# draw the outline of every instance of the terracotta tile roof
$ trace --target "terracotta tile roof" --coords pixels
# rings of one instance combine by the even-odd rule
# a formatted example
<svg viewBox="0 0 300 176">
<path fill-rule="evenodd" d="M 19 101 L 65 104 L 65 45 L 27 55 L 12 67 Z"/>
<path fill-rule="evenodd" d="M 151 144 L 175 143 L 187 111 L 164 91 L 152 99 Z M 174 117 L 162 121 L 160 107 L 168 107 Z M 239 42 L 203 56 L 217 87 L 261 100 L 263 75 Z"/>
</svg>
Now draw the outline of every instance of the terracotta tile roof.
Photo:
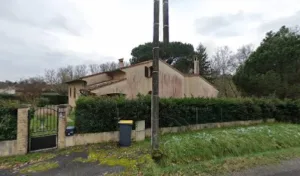
<svg viewBox="0 0 300 176">
<path fill-rule="evenodd" d="M 129 68 L 140 65 L 147 63 L 152 62 L 152 60 L 147 60 L 149 61 L 146 61 L 135 64 L 120 68 L 119 68 L 115 70 L 104 72 L 93 74 L 85 76 L 80 78 L 81 79 L 93 76 L 104 74 L 112 72 L 119 70 L 123 70 L 124 69 Z"/>
<path fill-rule="evenodd" d="M 126 78 L 122 78 L 124 79 L 113 80 L 105 81 L 97 83 L 96 83 L 92 85 L 87 86 L 86 90 L 94 90 L 105 86 L 110 85 L 115 83 L 120 82 L 124 80 L 126 80 Z"/>
</svg>

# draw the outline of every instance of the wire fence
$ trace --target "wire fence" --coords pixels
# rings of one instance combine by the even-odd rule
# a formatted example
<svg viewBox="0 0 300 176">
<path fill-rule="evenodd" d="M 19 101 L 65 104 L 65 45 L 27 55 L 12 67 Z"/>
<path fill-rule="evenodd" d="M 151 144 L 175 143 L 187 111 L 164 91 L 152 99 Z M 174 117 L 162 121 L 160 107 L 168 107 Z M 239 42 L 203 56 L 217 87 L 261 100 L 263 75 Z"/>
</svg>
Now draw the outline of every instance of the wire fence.
<svg viewBox="0 0 300 176">
<path fill-rule="evenodd" d="M 260 110 L 262 109 L 257 110 L 249 108 L 235 108 L 225 107 L 227 108 L 219 107 L 178 107 L 178 106 L 171 109 L 169 107 L 165 110 L 163 106 L 160 110 L 159 117 L 159 121 L 160 127 L 166 127 L 185 126 L 198 124 L 213 123 L 217 123 L 237 121 L 262 120 L 269 118 L 273 118 L 272 112 L 264 112 Z M 151 128 L 151 111 L 149 108 L 146 112 L 137 110 L 129 113 L 125 111 L 116 107 L 115 111 L 117 120 L 125 119 L 140 120 L 146 120 L 146 128 Z"/>
</svg>

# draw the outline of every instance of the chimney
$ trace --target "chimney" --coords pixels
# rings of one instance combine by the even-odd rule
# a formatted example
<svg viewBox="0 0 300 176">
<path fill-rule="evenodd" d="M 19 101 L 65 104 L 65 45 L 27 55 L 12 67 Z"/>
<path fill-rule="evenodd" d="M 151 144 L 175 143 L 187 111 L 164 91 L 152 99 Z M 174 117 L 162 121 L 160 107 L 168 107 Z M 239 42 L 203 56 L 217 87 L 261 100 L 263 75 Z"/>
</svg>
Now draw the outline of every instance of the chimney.
<svg viewBox="0 0 300 176">
<path fill-rule="evenodd" d="M 195 57 L 194 60 L 194 73 L 195 75 L 199 75 L 200 73 L 199 65 L 199 61 L 197 57 Z"/>
<path fill-rule="evenodd" d="M 125 67 L 124 66 L 124 59 L 122 58 L 120 59 L 119 60 L 119 68 Z"/>
</svg>

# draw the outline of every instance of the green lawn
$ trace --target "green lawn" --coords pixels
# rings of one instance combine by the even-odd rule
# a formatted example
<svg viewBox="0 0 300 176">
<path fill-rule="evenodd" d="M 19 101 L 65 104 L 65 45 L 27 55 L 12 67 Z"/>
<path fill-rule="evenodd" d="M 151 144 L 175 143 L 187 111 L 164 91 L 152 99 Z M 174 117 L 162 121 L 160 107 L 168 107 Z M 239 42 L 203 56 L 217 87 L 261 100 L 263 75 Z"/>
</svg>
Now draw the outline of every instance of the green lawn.
<svg viewBox="0 0 300 176">
<path fill-rule="evenodd" d="M 71 111 L 67 119 L 67 126 L 75 126 L 75 111 L 73 111 L 75 110 Z"/>
<path fill-rule="evenodd" d="M 134 143 L 131 147 L 125 148 L 119 148 L 116 143 L 108 143 L 85 146 L 79 146 L 58 151 L 51 154 L 58 155 L 62 153 L 70 153 L 76 151 L 88 151 L 88 158 L 76 158 L 73 162 L 98 162 L 101 164 L 114 166 L 116 165 L 123 166 L 127 169 L 122 173 L 116 175 L 136 175 L 140 174 L 147 175 L 209 175 L 222 174 L 260 165 L 270 164 L 294 157 L 300 157 L 300 125 L 286 124 L 265 124 L 253 126 L 213 129 L 209 129 L 193 132 L 170 134 L 161 136 L 160 140 L 160 144 L 163 156 L 159 163 L 156 163 L 151 159 L 150 138 L 142 142 Z M 0 167 L 8 163 L 12 164 L 16 161 L 21 162 L 20 159 L 11 159 L 17 157 L 11 157 L 5 160 L 0 158 Z M 23 161 L 27 161 L 31 158 L 29 153 Z M 43 153 L 44 158 L 50 157 L 50 155 Z M 36 158 L 35 154 L 32 158 Z"/>
</svg>

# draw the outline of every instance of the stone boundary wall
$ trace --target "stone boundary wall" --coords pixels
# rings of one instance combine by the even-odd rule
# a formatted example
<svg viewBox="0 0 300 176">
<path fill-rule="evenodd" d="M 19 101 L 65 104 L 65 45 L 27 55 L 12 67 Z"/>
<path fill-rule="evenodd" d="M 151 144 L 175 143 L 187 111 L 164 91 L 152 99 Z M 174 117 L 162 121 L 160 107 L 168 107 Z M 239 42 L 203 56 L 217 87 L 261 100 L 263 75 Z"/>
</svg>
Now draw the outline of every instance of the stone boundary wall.
<svg viewBox="0 0 300 176">
<path fill-rule="evenodd" d="M 7 156 L 16 155 L 17 153 L 17 140 L 11 140 L 7 141 L 1 141 L 0 144 L 0 156 Z"/>
<path fill-rule="evenodd" d="M 96 133 L 76 134 L 72 136 L 65 136 L 65 132 L 67 120 L 68 111 L 67 107 L 63 106 L 59 107 L 59 111 L 66 112 L 62 117 L 59 117 L 58 138 L 58 143 L 57 145 L 59 149 L 67 147 L 82 145 L 99 143 L 108 142 L 119 142 L 119 131 Z M 0 156 L 7 156 L 27 154 L 28 150 L 28 108 L 22 108 L 18 110 L 17 140 L 0 141 Z M 250 121 L 236 121 L 232 122 L 212 123 L 192 125 L 187 126 L 175 127 L 160 128 L 160 134 L 173 133 L 183 132 L 188 131 L 195 131 L 203 129 L 212 128 L 228 127 L 237 126 L 244 126 L 251 125 L 260 124 L 264 122 L 263 120 L 254 120 Z M 135 124 L 136 130 L 133 130 L 131 136 L 132 141 L 144 141 L 146 137 L 151 137 L 151 129 L 145 129 L 145 121 L 136 121 Z M 275 122 L 275 119 L 268 119 L 267 122 Z"/>
<path fill-rule="evenodd" d="M 20 155 L 25 154 L 27 153 L 28 143 L 28 108 L 19 108 L 21 109 L 18 109 L 17 119 L 18 117 L 17 124 L 17 139 L 15 140 L 0 141 L 0 156 L 5 156 Z"/>
<path fill-rule="evenodd" d="M 69 147 L 73 146 L 91 144 L 107 142 L 118 142 L 119 140 L 119 131 L 114 131 L 112 132 L 92 133 L 80 134 L 76 134 L 72 136 L 67 136 L 65 141 L 65 147 Z M 237 121 L 231 122 L 213 123 L 201 124 L 185 126 L 178 127 L 174 127 L 160 128 L 160 134 L 173 133 L 183 132 L 188 131 L 195 131 L 203 129 L 214 128 L 226 127 L 254 125 L 256 124 L 260 124 L 264 122 L 263 120 L 254 120 L 250 121 Z M 136 130 L 132 130 L 132 135 L 131 137 L 133 141 L 142 141 L 147 137 L 151 137 L 151 129 L 145 129 L 145 121 L 139 121 L 137 122 L 136 123 Z M 275 122 L 275 119 L 268 119 L 267 122 Z"/>
</svg>

